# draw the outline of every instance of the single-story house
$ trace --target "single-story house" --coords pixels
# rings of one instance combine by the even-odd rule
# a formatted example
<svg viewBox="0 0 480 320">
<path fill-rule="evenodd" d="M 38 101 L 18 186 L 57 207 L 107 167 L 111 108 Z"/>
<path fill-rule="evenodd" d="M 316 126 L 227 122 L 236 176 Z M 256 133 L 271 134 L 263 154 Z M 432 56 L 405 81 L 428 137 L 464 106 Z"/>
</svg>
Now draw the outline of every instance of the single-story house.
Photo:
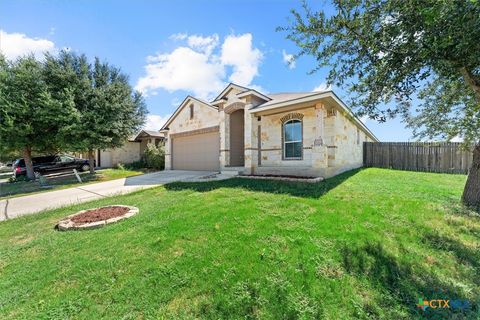
<svg viewBox="0 0 480 320">
<path fill-rule="evenodd" d="M 114 167 L 120 164 L 129 164 L 141 160 L 143 156 L 147 144 L 151 143 L 157 146 L 164 143 L 164 138 L 163 134 L 157 131 L 145 130 L 141 130 L 134 136 L 128 139 L 122 147 L 116 148 L 111 148 L 104 150 L 96 150 L 95 156 L 96 166 L 104 168 Z M 84 153 L 77 155 L 84 158 L 88 158 L 88 154 Z"/>
<path fill-rule="evenodd" d="M 374 134 L 364 125 L 338 97 L 333 91 L 264 94 L 253 89 L 233 84 L 229 84 L 212 102 L 206 102 L 191 96 L 187 96 L 159 132 L 165 134 L 166 169 L 226 171 L 236 171 L 246 174 L 259 174 L 330 177 L 347 170 L 363 166 L 363 141 L 378 141 Z"/>
</svg>

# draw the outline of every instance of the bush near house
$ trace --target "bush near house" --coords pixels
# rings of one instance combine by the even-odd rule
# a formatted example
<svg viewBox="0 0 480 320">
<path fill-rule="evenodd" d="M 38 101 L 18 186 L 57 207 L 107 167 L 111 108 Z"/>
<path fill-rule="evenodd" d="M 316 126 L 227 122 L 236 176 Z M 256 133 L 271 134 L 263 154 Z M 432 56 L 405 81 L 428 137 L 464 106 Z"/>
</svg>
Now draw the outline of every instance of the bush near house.
<svg viewBox="0 0 480 320">
<path fill-rule="evenodd" d="M 459 203 L 466 177 L 461 175 L 422 173 L 370 168 L 348 172 L 316 184 L 244 179 L 240 178 L 202 183 L 177 183 L 0 223 L 0 302 L 0 319 L 66 319 L 409 319 L 478 319 L 480 284 L 480 217 L 461 208 Z M 112 204 L 134 205 L 141 210 L 135 217 L 104 228 L 83 232 L 58 232 L 52 228 L 60 219 L 79 210 Z M 418 309 L 419 299 L 448 299 L 468 302 L 468 309 Z"/>
<path fill-rule="evenodd" d="M 144 153 L 145 163 L 148 168 L 163 170 L 165 166 L 165 152 L 164 147 L 160 145 L 158 146 L 152 143 L 148 143 L 145 149 Z"/>
</svg>

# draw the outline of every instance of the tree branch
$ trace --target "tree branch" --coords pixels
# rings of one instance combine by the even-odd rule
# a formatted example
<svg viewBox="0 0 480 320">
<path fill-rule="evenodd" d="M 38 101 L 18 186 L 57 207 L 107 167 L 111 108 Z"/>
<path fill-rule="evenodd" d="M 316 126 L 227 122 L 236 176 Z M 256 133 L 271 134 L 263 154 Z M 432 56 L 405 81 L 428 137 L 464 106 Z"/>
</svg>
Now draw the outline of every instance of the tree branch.
<svg viewBox="0 0 480 320">
<path fill-rule="evenodd" d="M 472 75 L 466 67 L 460 67 L 459 70 L 463 77 L 467 85 L 472 88 L 475 94 L 477 102 L 480 103 L 480 84 L 476 82 Z"/>
</svg>

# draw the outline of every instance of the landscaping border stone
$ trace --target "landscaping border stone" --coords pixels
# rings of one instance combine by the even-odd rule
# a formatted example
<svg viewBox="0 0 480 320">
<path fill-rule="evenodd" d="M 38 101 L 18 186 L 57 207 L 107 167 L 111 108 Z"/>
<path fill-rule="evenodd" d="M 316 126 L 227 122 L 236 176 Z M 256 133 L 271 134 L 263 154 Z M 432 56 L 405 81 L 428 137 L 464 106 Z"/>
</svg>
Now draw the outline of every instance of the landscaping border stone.
<svg viewBox="0 0 480 320">
<path fill-rule="evenodd" d="M 308 178 L 300 178 L 276 176 L 270 176 L 250 175 L 239 175 L 238 178 L 254 179 L 265 180 L 273 180 L 284 181 L 299 182 L 312 183 L 316 183 L 324 180 L 324 178 L 322 177 Z"/>
<path fill-rule="evenodd" d="M 109 205 L 111 206 L 106 206 L 89 209 L 83 210 L 76 213 L 68 216 L 64 219 L 58 222 L 57 226 L 56 226 L 58 230 L 62 231 L 73 230 L 83 230 L 99 228 L 109 224 L 117 222 L 121 220 L 129 218 L 137 214 L 140 211 L 137 207 L 121 205 Z M 109 207 L 123 207 L 131 209 L 123 215 L 108 219 L 94 222 L 86 223 L 76 223 L 70 219 L 85 212 L 102 208 L 107 208 Z"/>
</svg>

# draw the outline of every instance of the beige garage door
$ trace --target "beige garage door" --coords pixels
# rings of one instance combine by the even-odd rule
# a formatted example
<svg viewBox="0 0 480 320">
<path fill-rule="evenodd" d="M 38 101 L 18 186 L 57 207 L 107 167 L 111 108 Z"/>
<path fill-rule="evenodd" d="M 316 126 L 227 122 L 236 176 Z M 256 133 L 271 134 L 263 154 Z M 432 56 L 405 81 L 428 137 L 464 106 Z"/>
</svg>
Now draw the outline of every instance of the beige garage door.
<svg viewBox="0 0 480 320">
<path fill-rule="evenodd" d="M 212 132 L 173 138 L 172 145 L 173 169 L 180 170 L 201 170 L 214 171 L 219 170 L 219 153 L 220 145 L 219 132 Z"/>
</svg>

